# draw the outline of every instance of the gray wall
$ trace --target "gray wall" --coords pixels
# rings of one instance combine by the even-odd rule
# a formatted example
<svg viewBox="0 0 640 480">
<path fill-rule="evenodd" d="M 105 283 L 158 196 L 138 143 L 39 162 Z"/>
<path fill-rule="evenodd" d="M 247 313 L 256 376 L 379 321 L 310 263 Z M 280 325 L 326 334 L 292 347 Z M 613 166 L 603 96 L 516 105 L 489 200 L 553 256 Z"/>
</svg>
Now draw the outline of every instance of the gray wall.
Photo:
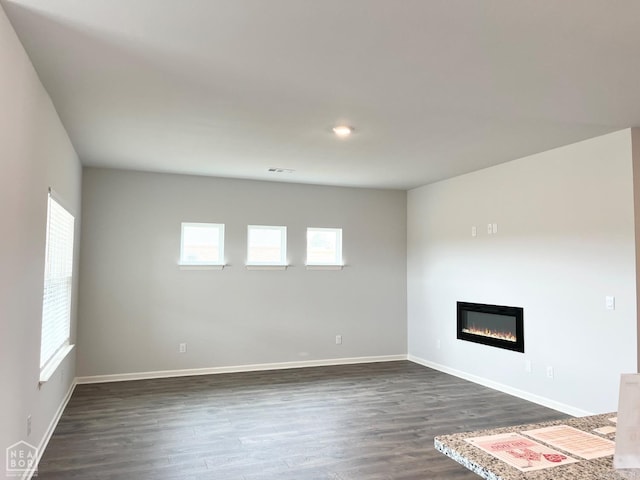
<svg viewBox="0 0 640 480">
<path fill-rule="evenodd" d="M 409 354 L 445 368 L 588 412 L 603 412 L 617 409 L 619 374 L 637 371 L 636 287 L 631 130 L 625 130 L 409 191 L 408 200 L 408 322 Z M 463 301 L 524 307 L 526 353 L 522 354 L 455 340 L 456 301 Z M 605 310 L 606 295 L 616 296 L 616 310 Z M 487 223 L 498 223 L 497 235 L 487 235 Z M 546 366 L 554 367 L 554 379 L 546 378 Z M 478 237 L 471 237 L 471 226 L 478 226 Z M 531 360 L 532 373 L 525 372 L 526 360 Z"/>
<path fill-rule="evenodd" d="M 184 369 L 406 354 L 406 192 L 311 186 L 88 168 L 83 173 L 83 242 L 81 256 L 81 275 L 78 376 L 87 376 Z M 225 259 L 231 266 L 221 271 L 179 269 L 180 225 L 182 221 L 224 223 L 226 227 Z M 246 271 L 246 224 L 284 225 L 288 227 L 288 257 L 292 267 L 285 271 Z M 341 271 L 309 271 L 304 268 L 306 230 L 307 226 L 343 228 L 343 253 L 347 267 Z M 188 343 L 187 354 L 178 354 L 178 343 Z M 343 345 L 335 345 L 335 334 L 343 335 Z"/>
<path fill-rule="evenodd" d="M 75 376 L 75 351 L 69 355 L 49 382 L 38 388 L 39 376 L 40 338 L 44 277 L 47 188 L 52 186 L 76 216 L 76 247 L 79 243 L 81 167 L 53 106 L 4 12 L 0 6 L 0 105 L 0 215 L 2 230 L 0 237 L 0 381 L 2 388 L 0 400 L 0 451 L 21 439 L 39 447 Z M 26 416 L 32 414 L 32 433 L 27 437 Z M 75 307 L 72 312 L 72 341 L 75 328 Z M 0 471 L 4 472 L 4 459 Z M 77 297 L 74 287 L 73 299 Z"/>
<path fill-rule="evenodd" d="M 634 193 L 635 236 L 636 262 L 635 261 L 636 281 L 636 310 L 640 312 L 640 283 L 639 279 L 640 271 L 640 128 L 634 128 L 631 130 L 632 138 L 632 153 L 633 171 Z M 638 357 L 637 359 L 638 363 L 636 371 L 640 372 L 640 328 L 636 328 L 637 333 Z"/>
</svg>

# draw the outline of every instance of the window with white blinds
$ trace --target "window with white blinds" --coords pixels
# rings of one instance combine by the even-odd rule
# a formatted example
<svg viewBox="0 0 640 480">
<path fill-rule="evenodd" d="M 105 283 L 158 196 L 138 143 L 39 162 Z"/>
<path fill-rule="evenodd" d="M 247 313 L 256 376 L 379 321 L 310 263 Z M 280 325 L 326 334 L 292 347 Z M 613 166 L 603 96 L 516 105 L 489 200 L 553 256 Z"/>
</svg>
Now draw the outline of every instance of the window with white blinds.
<svg viewBox="0 0 640 480">
<path fill-rule="evenodd" d="M 49 194 L 46 239 L 45 277 L 44 284 L 42 330 L 40 359 L 41 377 L 42 381 L 42 372 L 56 367 L 61 360 L 60 354 L 69 347 L 73 260 L 74 228 L 74 217 Z"/>
</svg>

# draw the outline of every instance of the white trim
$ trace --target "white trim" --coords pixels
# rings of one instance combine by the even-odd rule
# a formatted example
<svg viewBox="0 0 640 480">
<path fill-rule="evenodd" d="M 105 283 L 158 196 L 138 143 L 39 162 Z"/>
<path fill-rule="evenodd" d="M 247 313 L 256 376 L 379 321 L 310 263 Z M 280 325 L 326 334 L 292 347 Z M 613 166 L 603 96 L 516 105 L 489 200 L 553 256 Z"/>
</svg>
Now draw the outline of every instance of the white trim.
<svg viewBox="0 0 640 480">
<path fill-rule="evenodd" d="M 426 367 L 428 367 L 487 387 L 537 404 L 543 406 L 577 417 L 594 415 L 594 413 L 587 411 L 531 393 L 481 377 L 458 370 L 408 354 L 407 357 L 408 360 Z"/>
<path fill-rule="evenodd" d="M 344 265 L 331 265 L 309 264 L 311 265 L 306 265 L 306 269 L 309 270 L 342 270 L 344 267 Z"/>
<path fill-rule="evenodd" d="M 287 362 L 193 369 L 175 370 L 77 377 L 72 382 L 67 393 L 58 408 L 38 446 L 38 456 L 35 468 L 24 473 L 21 480 L 31 480 L 44 452 L 77 385 L 82 384 L 100 383 L 158 378 L 243 372 L 339 365 L 366 363 L 372 363 L 409 360 L 414 363 L 446 373 L 532 402 L 550 408 L 578 417 L 593 415 L 593 413 L 586 411 L 517 389 L 426 360 L 420 358 L 413 355 L 401 354 L 397 355 L 343 358 L 309 361 Z"/>
<path fill-rule="evenodd" d="M 304 361 L 272 363 L 217 367 L 175 370 L 156 371 L 93 376 L 79 377 L 76 378 L 76 383 L 81 384 L 101 383 L 147 379 L 216 374 L 274 370 L 340 365 L 367 363 L 373 363 L 408 360 L 406 354 L 394 355 L 342 358 Z"/>
<path fill-rule="evenodd" d="M 48 444 L 73 393 L 77 384 L 76 378 L 74 379 L 71 384 L 66 394 L 58 408 L 37 448 L 37 460 L 34 467 L 24 473 L 21 480 L 30 480 L 37 471 L 37 467 Z"/>
<path fill-rule="evenodd" d="M 215 270 L 219 271 L 224 269 L 228 265 L 222 264 L 189 264 L 180 263 L 178 266 L 180 270 Z"/>
<path fill-rule="evenodd" d="M 246 267 L 247 270 L 286 270 L 290 265 L 281 265 L 275 264 L 271 265 L 263 264 L 247 264 Z"/>
</svg>

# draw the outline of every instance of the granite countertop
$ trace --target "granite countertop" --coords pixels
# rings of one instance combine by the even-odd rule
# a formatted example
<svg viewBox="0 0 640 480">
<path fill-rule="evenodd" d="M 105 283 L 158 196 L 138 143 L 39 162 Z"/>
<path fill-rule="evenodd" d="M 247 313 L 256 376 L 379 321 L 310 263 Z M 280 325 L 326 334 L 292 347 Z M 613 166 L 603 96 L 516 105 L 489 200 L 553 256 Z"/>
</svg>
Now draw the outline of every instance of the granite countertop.
<svg viewBox="0 0 640 480">
<path fill-rule="evenodd" d="M 640 480 L 640 472 L 633 470 L 613 470 L 613 455 L 589 460 L 581 460 L 577 463 L 562 465 L 542 470 L 522 472 L 472 445 L 464 440 L 467 438 L 504 433 L 518 432 L 555 425 L 568 425 L 604 438 L 615 440 L 615 432 L 605 435 L 600 435 L 592 430 L 605 426 L 616 426 L 609 419 L 616 416 L 616 412 L 599 415 L 566 419 L 535 424 L 523 425 L 471 432 L 439 436 L 435 438 L 435 448 L 486 480 L 632 480 Z"/>
</svg>

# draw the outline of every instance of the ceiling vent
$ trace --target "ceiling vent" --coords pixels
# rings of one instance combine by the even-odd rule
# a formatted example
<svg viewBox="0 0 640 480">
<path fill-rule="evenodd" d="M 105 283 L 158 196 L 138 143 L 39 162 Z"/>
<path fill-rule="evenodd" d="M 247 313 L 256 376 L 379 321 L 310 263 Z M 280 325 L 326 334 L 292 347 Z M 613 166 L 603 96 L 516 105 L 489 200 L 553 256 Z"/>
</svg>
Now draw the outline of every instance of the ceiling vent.
<svg viewBox="0 0 640 480">
<path fill-rule="evenodd" d="M 292 173 L 296 170 L 293 169 L 281 168 L 269 168 L 268 171 L 274 173 Z"/>
</svg>

